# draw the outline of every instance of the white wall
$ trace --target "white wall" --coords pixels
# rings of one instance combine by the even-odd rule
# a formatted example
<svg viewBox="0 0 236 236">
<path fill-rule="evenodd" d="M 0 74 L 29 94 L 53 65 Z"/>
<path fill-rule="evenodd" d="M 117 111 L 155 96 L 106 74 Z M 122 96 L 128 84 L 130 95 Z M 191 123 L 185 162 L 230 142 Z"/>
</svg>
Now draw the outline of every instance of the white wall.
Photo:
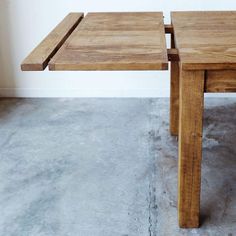
<svg viewBox="0 0 236 236">
<path fill-rule="evenodd" d="M 61 20 L 66 15 L 70 12 L 109 11 L 163 11 L 165 16 L 165 22 L 169 23 L 170 10 L 236 10 L 236 0 L 230 0 L 219 1 L 211 0 L 145 0 L 141 1 L 135 0 L 88 0 L 84 1 L 80 0 L 72 0 L 68 1 L 62 0 L 0 0 L 0 96 L 42 97 L 93 96 L 100 96 L 104 97 L 111 96 L 140 97 L 154 97 L 169 96 L 169 72 L 73 72 L 20 72 L 20 64 L 23 59 Z"/>
</svg>

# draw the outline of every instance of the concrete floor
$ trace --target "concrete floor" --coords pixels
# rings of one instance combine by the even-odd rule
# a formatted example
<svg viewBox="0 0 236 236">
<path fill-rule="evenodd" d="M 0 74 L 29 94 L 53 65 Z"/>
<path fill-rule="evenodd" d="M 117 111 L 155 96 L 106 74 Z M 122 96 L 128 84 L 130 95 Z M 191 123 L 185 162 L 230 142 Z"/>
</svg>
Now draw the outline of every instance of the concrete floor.
<svg viewBox="0 0 236 236">
<path fill-rule="evenodd" d="M 236 99 L 230 99 L 207 99 L 205 111 L 202 174 L 202 200 L 201 204 L 202 220 L 202 225 L 200 229 L 184 230 L 178 228 L 176 203 L 177 197 L 177 140 L 169 135 L 169 108 L 168 99 L 0 99 L 0 236 L 7 236 L 186 236 L 196 235 L 207 236 L 232 236 L 236 234 Z"/>
</svg>

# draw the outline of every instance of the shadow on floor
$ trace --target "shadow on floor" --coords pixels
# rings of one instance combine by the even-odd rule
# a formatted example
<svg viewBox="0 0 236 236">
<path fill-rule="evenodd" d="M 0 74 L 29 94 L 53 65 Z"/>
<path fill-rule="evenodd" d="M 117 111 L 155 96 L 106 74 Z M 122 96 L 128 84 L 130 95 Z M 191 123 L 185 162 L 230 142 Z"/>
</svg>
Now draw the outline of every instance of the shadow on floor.
<svg viewBox="0 0 236 236">
<path fill-rule="evenodd" d="M 203 168 L 202 175 L 202 203 L 203 225 L 212 224 L 216 225 L 217 224 L 226 225 L 230 222 L 236 224 L 236 156 L 236 103 L 217 105 L 217 100 L 214 100 L 211 104 L 211 106 L 206 108 L 204 122 L 203 153 L 203 160 L 202 164 Z"/>
</svg>

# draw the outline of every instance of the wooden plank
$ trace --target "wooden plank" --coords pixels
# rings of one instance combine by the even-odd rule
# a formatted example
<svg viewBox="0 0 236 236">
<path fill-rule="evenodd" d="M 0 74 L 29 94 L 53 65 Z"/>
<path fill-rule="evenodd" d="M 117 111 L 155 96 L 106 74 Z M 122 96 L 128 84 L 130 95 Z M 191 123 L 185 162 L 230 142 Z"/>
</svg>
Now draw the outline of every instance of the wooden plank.
<svg viewBox="0 0 236 236">
<path fill-rule="evenodd" d="M 181 70 L 180 75 L 180 100 L 179 135 L 179 166 L 178 195 L 178 203 L 179 225 L 184 228 L 192 228 L 199 227 L 200 198 L 201 176 L 202 143 L 202 133 L 204 93 L 204 71 L 185 71 Z"/>
<path fill-rule="evenodd" d="M 65 43 L 49 64 L 49 69 L 52 70 L 164 70 L 168 69 L 168 62 L 166 45 L 163 18 L 163 14 L 160 12 L 145 13 L 89 13 L 85 18 L 78 28 Z"/>
<path fill-rule="evenodd" d="M 236 11 L 212 11 L 214 12 L 204 11 L 196 12 L 172 12 L 171 15 L 176 41 L 176 47 L 179 51 L 179 56 L 182 64 L 182 68 L 186 70 L 213 70 L 236 69 Z"/>
<path fill-rule="evenodd" d="M 23 62 L 21 66 L 22 71 L 42 71 L 47 67 L 48 63 L 69 36 L 78 25 L 82 19 L 83 17 L 83 13 L 70 13 L 69 15 L 65 17 L 63 21 L 40 43 L 30 54 Z"/>
<path fill-rule="evenodd" d="M 218 92 L 236 92 L 236 70 L 225 70 L 223 71 L 207 71 L 206 76 L 205 88 L 205 92 L 211 93 Z"/>
<path fill-rule="evenodd" d="M 176 136 L 178 135 L 179 117 L 179 62 L 175 60 L 171 60 L 171 73 L 170 98 L 170 131 L 171 135 Z M 172 33 L 171 38 L 171 47 L 173 48 L 175 47 L 174 36 Z M 170 54 L 168 50 L 168 58 Z"/>
</svg>

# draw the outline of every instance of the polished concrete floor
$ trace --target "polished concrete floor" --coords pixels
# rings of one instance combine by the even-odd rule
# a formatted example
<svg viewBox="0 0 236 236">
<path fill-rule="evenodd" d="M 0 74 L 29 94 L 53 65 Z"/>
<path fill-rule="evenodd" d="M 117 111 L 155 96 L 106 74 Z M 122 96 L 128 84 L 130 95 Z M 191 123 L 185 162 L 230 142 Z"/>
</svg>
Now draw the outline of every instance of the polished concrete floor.
<svg viewBox="0 0 236 236">
<path fill-rule="evenodd" d="M 169 135 L 169 108 L 168 99 L 0 99 L 0 236 L 186 236 L 196 235 L 205 236 L 231 236 L 236 235 L 236 98 L 221 99 L 206 99 L 204 126 L 202 177 L 201 228 L 186 230 L 178 228 L 176 203 L 177 197 L 177 140 Z"/>
</svg>

